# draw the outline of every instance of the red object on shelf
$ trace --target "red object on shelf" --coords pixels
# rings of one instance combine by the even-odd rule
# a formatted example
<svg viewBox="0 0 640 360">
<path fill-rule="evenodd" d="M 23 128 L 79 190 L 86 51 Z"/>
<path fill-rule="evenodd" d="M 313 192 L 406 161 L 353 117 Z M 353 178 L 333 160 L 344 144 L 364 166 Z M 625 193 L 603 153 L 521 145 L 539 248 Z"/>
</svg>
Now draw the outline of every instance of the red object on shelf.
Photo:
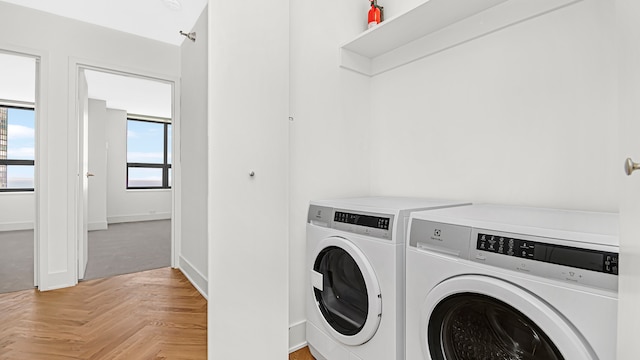
<svg viewBox="0 0 640 360">
<path fill-rule="evenodd" d="M 368 13 L 368 28 L 370 28 L 378 24 L 382 21 L 383 21 L 383 7 L 378 6 L 377 4 L 377 0 L 370 0 L 371 6 L 371 7 Z"/>
</svg>

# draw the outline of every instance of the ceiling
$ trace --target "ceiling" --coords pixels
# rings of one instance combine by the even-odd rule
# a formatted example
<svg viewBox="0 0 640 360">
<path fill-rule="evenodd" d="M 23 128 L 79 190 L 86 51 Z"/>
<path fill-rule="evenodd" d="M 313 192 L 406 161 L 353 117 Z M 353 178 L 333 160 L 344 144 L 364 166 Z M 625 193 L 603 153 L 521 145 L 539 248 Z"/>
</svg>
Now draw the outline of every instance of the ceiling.
<svg viewBox="0 0 640 360">
<path fill-rule="evenodd" d="M 125 110 L 131 114 L 151 116 L 166 118 L 172 118 L 172 84 L 134 77 L 89 70 L 85 70 L 89 94 L 89 98 L 96 99 L 105 100 L 108 108 Z"/>
<path fill-rule="evenodd" d="M 207 0 L 54 0 L 2 0 L 2 1 L 94 24 L 174 45 L 180 45 L 186 37 L 179 35 L 179 31 L 190 32 L 207 4 Z M 180 9 L 175 9 L 170 6 L 179 4 Z"/>
<path fill-rule="evenodd" d="M 165 82 L 90 70 L 85 70 L 88 85 L 89 97 L 94 99 L 105 100 L 108 108 L 125 110 L 129 113 L 134 114 L 167 118 L 172 118 L 172 85 Z M 34 58 L 0 52 L 0 102 L 4 100 L 31 103 L 35 103 L 36 63 Z"/>
</svg>

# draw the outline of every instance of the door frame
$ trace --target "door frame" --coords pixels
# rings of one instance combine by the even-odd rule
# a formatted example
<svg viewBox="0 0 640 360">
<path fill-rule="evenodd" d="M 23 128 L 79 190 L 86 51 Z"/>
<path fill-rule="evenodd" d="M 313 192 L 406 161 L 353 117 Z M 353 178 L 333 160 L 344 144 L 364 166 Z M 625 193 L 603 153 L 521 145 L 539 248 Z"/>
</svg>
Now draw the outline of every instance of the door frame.
<svg viewBox="0 0 640 360">
<path fill-rule="evenodd" d="M 79 252 L 79 231 L 82 226 L 79 222 L 82 209 L 83 191 L 80 181 L 82 167 L 79 150 L 81 145 L 80 122 L 77 103 L 79 87 L 79 72 L 85 70 L 90 70 L 166 83 L 172 86 L 172 174 L 173 178 L 171 191 L 172 195 L 171 248 L 171 267 L 176 269 L 179 265 L 179 257 L 181 226 L 181 191 L 180 116 L 180 78 L 171 75 L 154 73 L 141 69 L 129 68 L 87 59 L 69 58 L 69 132 L 75 140 L 69 142 L 69 157 L 70 171 L 69 178 L 76 178 L 75 183 L 71 192 L 74 196 L 73 201 L 70 207 L 69 216 L 73 224 L 73 248 L 68 255 L 73 259 L 75 264 L 75 281 L 77 285 L 79 274 L 78 270 Z"/>
<path fill-rule="evenodd" d="M 47 108 L 47 97 L 46 90 L 48 86 L 48 74 L 47 67 L 42 65 L 48 63 L 48 54 L 42 51 L 5 44 L 0 44 L 0 53 L 31 58 L 35 60 L 35 85 L 34 104 L 35 114 L 34 123 L 35 127 L 34 150 L 34 160 L 36 165 L 34 167 L 34 221 L 33 225 L 34 235 L 33 241 L 34 245 L 34 277 L 33 281 L 34 287 L 38 288 L 40 284 L 41 275 L 39 270 L 47 268 L 47 264 L 41 264 L 41 261 L 46 261 L 46 257 L 40 258 L 41 247 L 48 245 L 48 235 L 46 231 L 42 231 L 46 226 L 48 219 L 46 195 L 48 188 L 46 180 L 48 176 L 46 168 L 43 164 L 46 164 L 47 154 L 46 130 L 44 129 L 47 125 L 46 119 L 47 115 L 42 109 Z"/>
</svg>

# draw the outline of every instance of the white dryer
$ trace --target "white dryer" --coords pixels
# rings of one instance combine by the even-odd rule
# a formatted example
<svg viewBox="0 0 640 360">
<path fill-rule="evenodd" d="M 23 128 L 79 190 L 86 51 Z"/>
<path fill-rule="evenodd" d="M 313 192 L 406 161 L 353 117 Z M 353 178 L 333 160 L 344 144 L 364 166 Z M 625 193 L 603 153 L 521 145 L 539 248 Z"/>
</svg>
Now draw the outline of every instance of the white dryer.
<svg viewBox="0 0 640 360">
<path fill-rule="evenodd" d="M 489 205 L 473 205 L 468 207 L 413 213 L 410 220 L 406 264 L 406 355 L 408 360 L 426 359 L 431 360 L 523 359 L 532 360 L 616 360 L 616 343 L 618 266 L 618 214 L 555 210 Z"/>
<path fill-rule="evenodd" d="M 437 200 L 390 197 L 368 197 L 311 202 L 308 213 L 307 232 L 307 262 L 310 276 L 306 309 L 307 317 L 306 336 L 311 352 L 317 360 L 389 360 L 404 359 L 404 244 L 406 228 L 411 211 L 449 207 L 464 204 L 458 202 Z"/>
</svg>

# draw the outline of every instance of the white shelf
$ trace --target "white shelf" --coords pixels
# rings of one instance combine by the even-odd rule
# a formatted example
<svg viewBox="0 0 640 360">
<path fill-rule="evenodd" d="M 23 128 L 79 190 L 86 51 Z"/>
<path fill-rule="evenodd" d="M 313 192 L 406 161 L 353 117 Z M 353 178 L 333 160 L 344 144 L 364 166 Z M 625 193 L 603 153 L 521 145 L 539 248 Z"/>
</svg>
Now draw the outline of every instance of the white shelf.
<svg viewBox="0 0 640 360">
<path fill-rule="evenodd" d="M 340 66 L 370 76 L 374 76 L 414 61 L 501 29 L 576 3 L 583 0 L 428 0 L 409 11 L 386 21 L 375 27 L 364 32 L 340 47 Z"/>
</svg>

